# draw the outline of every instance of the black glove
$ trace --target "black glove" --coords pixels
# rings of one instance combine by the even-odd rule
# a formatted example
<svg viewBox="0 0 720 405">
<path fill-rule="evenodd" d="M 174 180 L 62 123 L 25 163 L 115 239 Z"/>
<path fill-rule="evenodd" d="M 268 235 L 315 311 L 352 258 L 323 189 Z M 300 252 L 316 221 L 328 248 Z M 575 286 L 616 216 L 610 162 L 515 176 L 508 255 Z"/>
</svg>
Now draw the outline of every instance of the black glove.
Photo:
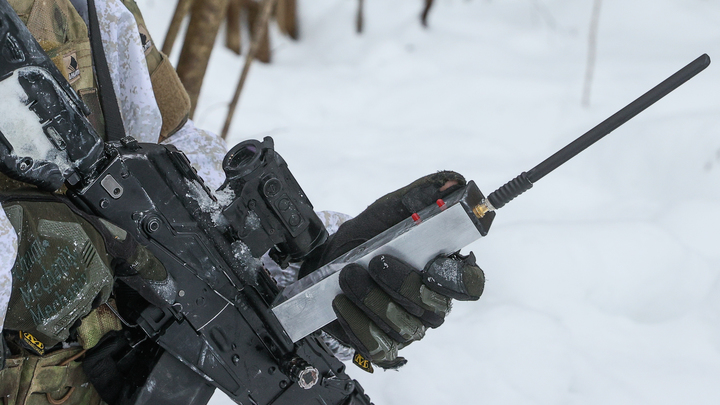
<svg viewBox="0 0 720 405">
<path fill-rule="evenodd" d="M 339 319 L 323 329 L 343 343 L 356 349 L 362 356 L 383 368 L 398 368 L 407 362 L 397 354 L 398 350 L 423 337 L 427 328 L 440 327 L 451 306 L 451 298 L 462 300 L 477 300 L 482 293 L 484 285 L 484 273 L 475 263 L 474 255 L 464 256 L 454 255 L 438 256 L 427 265 L 423 272 L 390 255 L 379 255 L 371 260 L 367 269 L 357 264 L 350 264 L 341 271 L 339 280 L 343 293 L 334 298 L 333 307 Z M 466 180 L 457 173 L 445 171 L 424 177 L 401 189 L 380 198 L 355 218 L 343 224 L 324 246 L 303 264 L 300 273 L 301 277 L 366 241 L 425 207 L 463 187 Z"/>
</svg>

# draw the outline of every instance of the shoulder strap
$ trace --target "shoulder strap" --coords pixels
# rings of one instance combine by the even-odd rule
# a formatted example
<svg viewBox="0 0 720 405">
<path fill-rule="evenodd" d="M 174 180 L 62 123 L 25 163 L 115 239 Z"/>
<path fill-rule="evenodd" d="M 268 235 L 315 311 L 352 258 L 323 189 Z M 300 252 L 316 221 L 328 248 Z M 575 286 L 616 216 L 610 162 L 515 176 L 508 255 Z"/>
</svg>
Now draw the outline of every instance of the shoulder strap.
<svg viewBox="0 0 720 405">
<path fill-rule="evenodd" d="M 87 0 L 70 0 L 71 3 L 75 9 L 81 17 L 87 26 L 89 27 L 88 6 Z"/>
<path fill-rule="evenodd" d="M 120 110 L 114 90 L 107 61 L 102 42 L 98 19 L 94 0 L 88 0 L 89 33 L 93 58 L 102 108 L 105 120 L 105 125 L 107 140 L 112 141 L 116 141 L 126 136 Z"/>
</svg>

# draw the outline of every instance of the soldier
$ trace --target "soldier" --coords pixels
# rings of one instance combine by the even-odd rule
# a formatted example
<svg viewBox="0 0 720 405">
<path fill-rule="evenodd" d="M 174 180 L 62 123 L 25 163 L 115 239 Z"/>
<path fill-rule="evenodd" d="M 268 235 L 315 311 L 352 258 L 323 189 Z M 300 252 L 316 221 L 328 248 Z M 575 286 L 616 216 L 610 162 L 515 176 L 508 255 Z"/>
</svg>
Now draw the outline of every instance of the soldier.
<svg viewBox="0 0 720 405">
<path fill-rule="evenodd" d="M 0 394 L 7 404 L 115 404 L 136 376 L 118 375 L 118 367 L 108 360 L 108 337 L 124 328 L 113 299 L 114 279 L 129 262 L 145 281 L 159 285 L 171 283 L 162 264 L 140 245 L 126 250 L 126 233 L 116 226 L 83 213 L 50 193 L 27 189 L 28 185 L 3 176 L 0 217 L 0 321 L 3 326 L 4 369 L 0 373 Z M 183 150 L 210 188 L 218 188 L 225 179 L 220 165 L 225 152 L 224 142 L 212 133 L 196 128 L 188 118 L 189 100 L 170 63 L 155 47 L 134 0 L 9 0 L 12 7 L 90 110 L 89 119 L 99 134 L 106 137 L 113 125 L 122 125 L 125 132 L 141 142 L 164 142 Z M 366 269 L 356 265 L 346 266 L 339 278 L 344 292 L 332 303 L 339 320 L 325 328 L 342 346 L 351 348 L 382 368 L 397 368 L 406 363 L 397 350 L 423 337 L 427 327 L 439 327 L 450 308 L 450 298 L 476 300 L 483 292 L 484 278 L 473 257 L 452 256 L 439 258 L 435 265 L 445 270 L 442 286 L 426 286 L 419 271 L 388 255 L 375 258 Z M 300 277 L 369 239 L 413 213 L 465 185 L 463 177 L 453 172 L 438 172 L 379 199 L 361 214 L 341 225 L 327 243 L 312 252 L 299 270 Z M 284 281 L 295 280 L 299 275 L 283 273 Z M 329 222 L 339 223 L 338 216 L 325 216 Z"/>
</svg>

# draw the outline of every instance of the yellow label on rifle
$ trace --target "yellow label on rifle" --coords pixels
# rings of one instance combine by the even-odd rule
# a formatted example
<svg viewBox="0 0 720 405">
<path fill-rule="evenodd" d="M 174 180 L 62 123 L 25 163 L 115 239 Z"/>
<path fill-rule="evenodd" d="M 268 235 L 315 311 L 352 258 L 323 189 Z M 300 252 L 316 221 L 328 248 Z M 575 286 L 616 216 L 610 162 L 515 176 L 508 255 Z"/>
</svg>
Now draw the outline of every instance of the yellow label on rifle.
<svg viewBox="0 0 720 405">
<path fill-rule="evenodd" d="M 373 367 L 371 362 L 359 353 L 356 352 L 353 357 L 353 363 L 363 370 L 370 373 L 373 373 L 374 371 Z"/>
</svg>

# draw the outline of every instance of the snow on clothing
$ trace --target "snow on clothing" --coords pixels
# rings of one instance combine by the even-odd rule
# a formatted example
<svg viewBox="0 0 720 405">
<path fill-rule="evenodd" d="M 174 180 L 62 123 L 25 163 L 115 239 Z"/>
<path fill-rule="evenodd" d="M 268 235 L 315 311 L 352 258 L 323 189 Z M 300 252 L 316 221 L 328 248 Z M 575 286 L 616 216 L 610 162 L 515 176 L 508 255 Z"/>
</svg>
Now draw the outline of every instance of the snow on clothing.
<svg viewBox="0 0 720 405">
<path fill-rule="evenodd" d="M 162 118 L 154 94 L 137 23 L 132 13 L 118 0 L 95 1 L 100 30 L 108 66 L 126 132 L 140 142 L 157 142 L 162 124 Z"/>
<path fill-rule="evenodd" d="M 127 133 L 141 142 L 155 142 L 159 139 L 162 119 L 153 91 L 137 25 L 131 12 L 118 0 L 95 0 L 103 46 L 107 58 L 113 85 Z M 164 143 L 171 144 L 186 152 L 189 160 L 211 187 L 218 187 L 224 180 L 224 174 L 221 169 L 221 163 L 226 150 L 225 143 L 216 135 L 196 128 L 189 120 L 177 134 L 167 139 Z M 0 325 L 4 323 L 12 288 L 12 280 L 11 271 L 17 255 L 17 236 L 4 211 L 0 209 Z"/>
<path fill-rule="evenodd" d="M 126 132 L 141 142 L 155 143 L 159 138 L 163 121 L 153 89 L 135 17 L 120 0 L 95 0 L 101 35 L 111 77 Z M 222 161 L 227 150 L 225 142 L 214 133 L 197 128 L 189 119 L 184 126 L 161 143 L 173 145 L 183 152 L 211 190 L 217 189 L 223 184 L 225 177 L 222 167 Z M 18 244 L 16 232 L 9 221 L 4 210 L 0 209 L 0 331 L 4 323 L 12 290 L 12 270 L 17 254 Z M 262 261 L 281 287 L 296 281 L 299 264 L 294 264 L 283 270 L 266 255 Z M 334 233 L 340 225 L 351 217 L 337 212 L 326 211 L 317 213 L 330 234 Z M 351 349 L 342 346 L 327 335 L 324 339 L 340 359 L 347 359 L 352 355 Z"/>
</svg>

